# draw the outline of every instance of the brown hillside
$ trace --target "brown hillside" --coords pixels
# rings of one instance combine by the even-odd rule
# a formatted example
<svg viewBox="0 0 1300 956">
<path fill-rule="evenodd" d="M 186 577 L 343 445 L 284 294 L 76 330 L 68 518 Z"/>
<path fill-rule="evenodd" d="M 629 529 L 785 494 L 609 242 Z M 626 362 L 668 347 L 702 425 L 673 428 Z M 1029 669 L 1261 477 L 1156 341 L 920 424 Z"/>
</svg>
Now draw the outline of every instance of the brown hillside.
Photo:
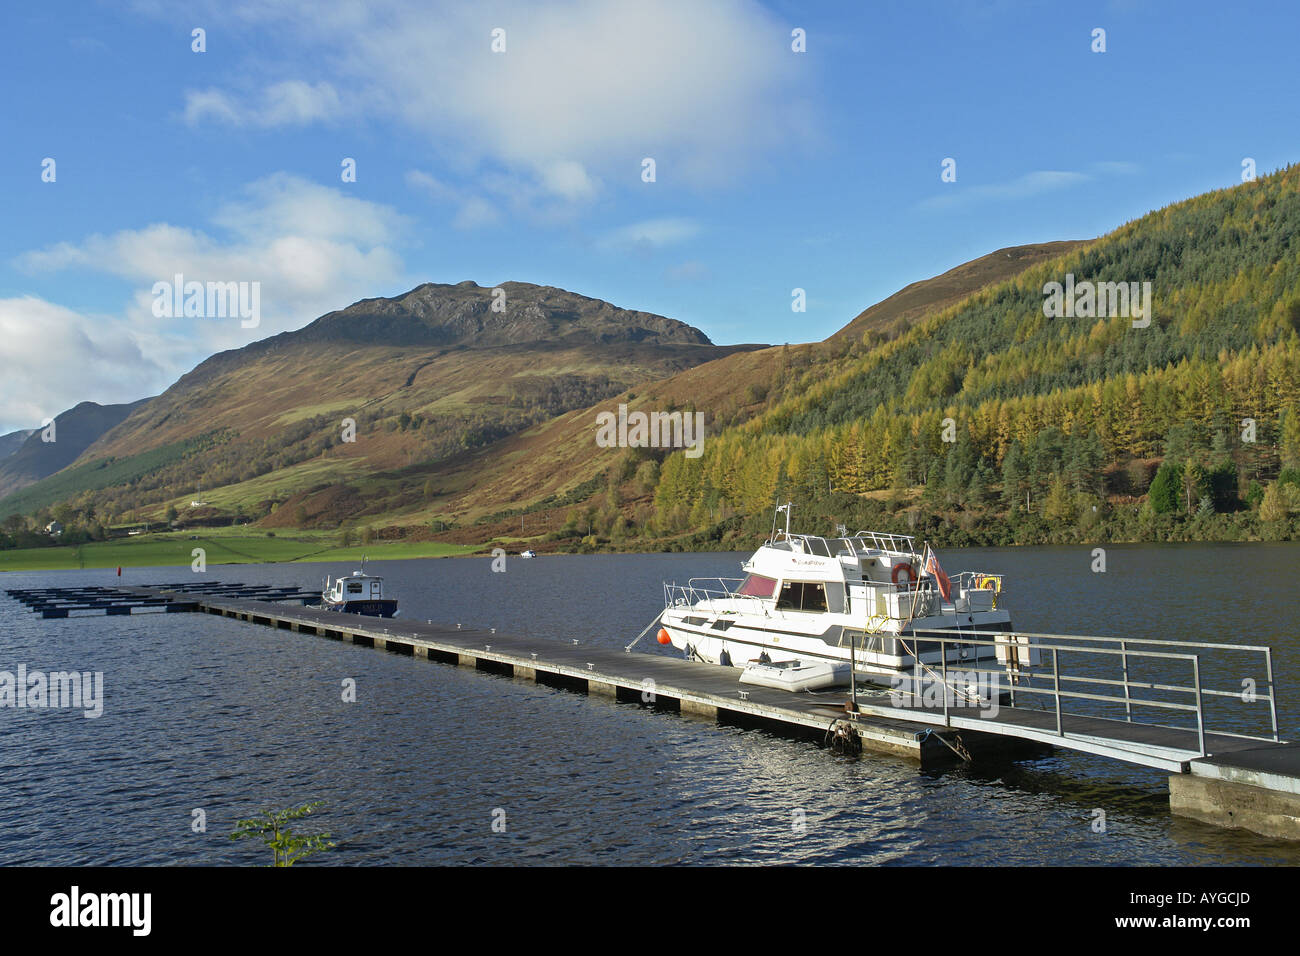
<svg viewBox="0 0 1300 956">
<path fill-rule="evenodd" d="M 467 281 L 456 285 L 426 284 L 395 298 L 365 300 L 316 320 L 311 325 L 211 357 L 84 451 L 82 463 L 108 456 L 126 457 L 218 429 L 228 429 L 243 440 L 272 440 L 289 424 L 316 416 L 349 417 L 407 413 L 489 421 L 505 418 L 504 408 L 583 406 L 642 381 L 659 378 L 736 350 L 713 346 L 701 331 L 676 320 L 627 309 L 559 289 L 514 282 L 504 283 L 506 310 L 493 312 L 493 290 Z M 372 463 L 387 468 L 403 460 L 400 455 Z M 556 381 L 566 393 L 555 397 Z"/>
<path fill-rule="evenodd" d="M 954 304 L 980 288 L 1003 281 L 1039 262 L 1067 252 L 1082 244 L 1082 240 L 1069 240 L 1004 248 L 958 266 L 938 276 L 910 284 L 891 296 L 865 310 L 826 341 L 856 339 L 868 331 L 882 331 L 896 325 L 914 323 L 923 315 L 940 310 Z"/>
</svg>

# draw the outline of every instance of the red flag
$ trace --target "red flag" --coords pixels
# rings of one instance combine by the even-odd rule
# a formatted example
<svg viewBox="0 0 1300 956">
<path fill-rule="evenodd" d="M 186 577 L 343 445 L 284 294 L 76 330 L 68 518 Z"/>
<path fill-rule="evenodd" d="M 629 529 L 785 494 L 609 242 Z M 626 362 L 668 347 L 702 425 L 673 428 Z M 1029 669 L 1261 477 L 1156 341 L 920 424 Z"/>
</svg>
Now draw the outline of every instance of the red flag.
<svg viewBox="0 0 1300 956">
<path fill-rule="evenodd" d="M 942 597 L 946 601 L 951 599 L 951 582 L 940 566 L 936 556 L 933 551 L 929 549 L 924 571 L 935 579 Z"/>
</svg>

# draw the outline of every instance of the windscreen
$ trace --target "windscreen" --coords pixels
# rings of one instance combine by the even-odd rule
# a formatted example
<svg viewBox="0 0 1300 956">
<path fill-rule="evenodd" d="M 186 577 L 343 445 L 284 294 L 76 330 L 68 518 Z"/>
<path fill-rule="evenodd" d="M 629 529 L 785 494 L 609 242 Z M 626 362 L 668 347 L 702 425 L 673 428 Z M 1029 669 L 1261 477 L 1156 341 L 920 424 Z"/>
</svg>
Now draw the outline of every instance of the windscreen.
<svg viewBox="0 0 1300 956">
<path fill-rule="evenodd" d="M 744 580 L 736 593 L 742 595 L 769 598 L 774 594 L 777 580 L 764 576 L 750 573 Z"/>
</svg>

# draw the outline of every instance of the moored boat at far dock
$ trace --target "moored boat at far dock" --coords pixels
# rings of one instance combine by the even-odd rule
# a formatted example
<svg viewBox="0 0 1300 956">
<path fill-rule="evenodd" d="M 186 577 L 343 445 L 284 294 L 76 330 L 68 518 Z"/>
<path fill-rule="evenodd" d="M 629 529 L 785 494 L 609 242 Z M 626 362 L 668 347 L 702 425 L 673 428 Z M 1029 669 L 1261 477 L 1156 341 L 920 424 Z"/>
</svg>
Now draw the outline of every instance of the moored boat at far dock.
<svg viewBox="0 0 1300 956">
<path fill-rule="evenodd" d="M 320 609 L 324 610 L 389 618 L 398 615 L 398 603 L 396 599 L 387 597 L 384 592 L 384 579 L 379 576 L 366 574 L 364 569 L 355 571 L 350 575 L 332 579 L 327 577 L 323 587 Z"/>
</svg>

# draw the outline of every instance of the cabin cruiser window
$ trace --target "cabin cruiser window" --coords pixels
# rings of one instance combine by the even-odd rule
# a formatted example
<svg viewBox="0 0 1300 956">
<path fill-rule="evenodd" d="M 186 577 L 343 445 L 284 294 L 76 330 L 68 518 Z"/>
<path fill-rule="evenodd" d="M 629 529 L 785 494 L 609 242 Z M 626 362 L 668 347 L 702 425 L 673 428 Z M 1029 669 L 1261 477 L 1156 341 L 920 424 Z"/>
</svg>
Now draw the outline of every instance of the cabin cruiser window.
<svg viewBox="0 0 1300 956">
<path fill-rule="evenodd" d="M 768 598 L 772 597 L 775 592 L 777 581 L 771 578 L 751 573 L 744 580 L 736 593 L 740 595 Z"/>
<path fill-rule="evenodd" d="M 347 590 L 349 594 L 359 594 L 363 593 L 363 589 L 362 584 L 356 583 L 347 585 Z"/>
<path fill-rule="evenodd" d="M 814 554 L 825 557 L 831 557 L 831 553 L 824 538 L 809 536 L 807 540 L 809 547 L 809 551 Z"/>
<path fill-rule="evenodd" d="M 807 582 L 789 581 L 784 583 L 777 604 L 778 609 L 814 612 L 826 612 L 828 608 L 824 585 L 819 582 Z"/>
</svg>

